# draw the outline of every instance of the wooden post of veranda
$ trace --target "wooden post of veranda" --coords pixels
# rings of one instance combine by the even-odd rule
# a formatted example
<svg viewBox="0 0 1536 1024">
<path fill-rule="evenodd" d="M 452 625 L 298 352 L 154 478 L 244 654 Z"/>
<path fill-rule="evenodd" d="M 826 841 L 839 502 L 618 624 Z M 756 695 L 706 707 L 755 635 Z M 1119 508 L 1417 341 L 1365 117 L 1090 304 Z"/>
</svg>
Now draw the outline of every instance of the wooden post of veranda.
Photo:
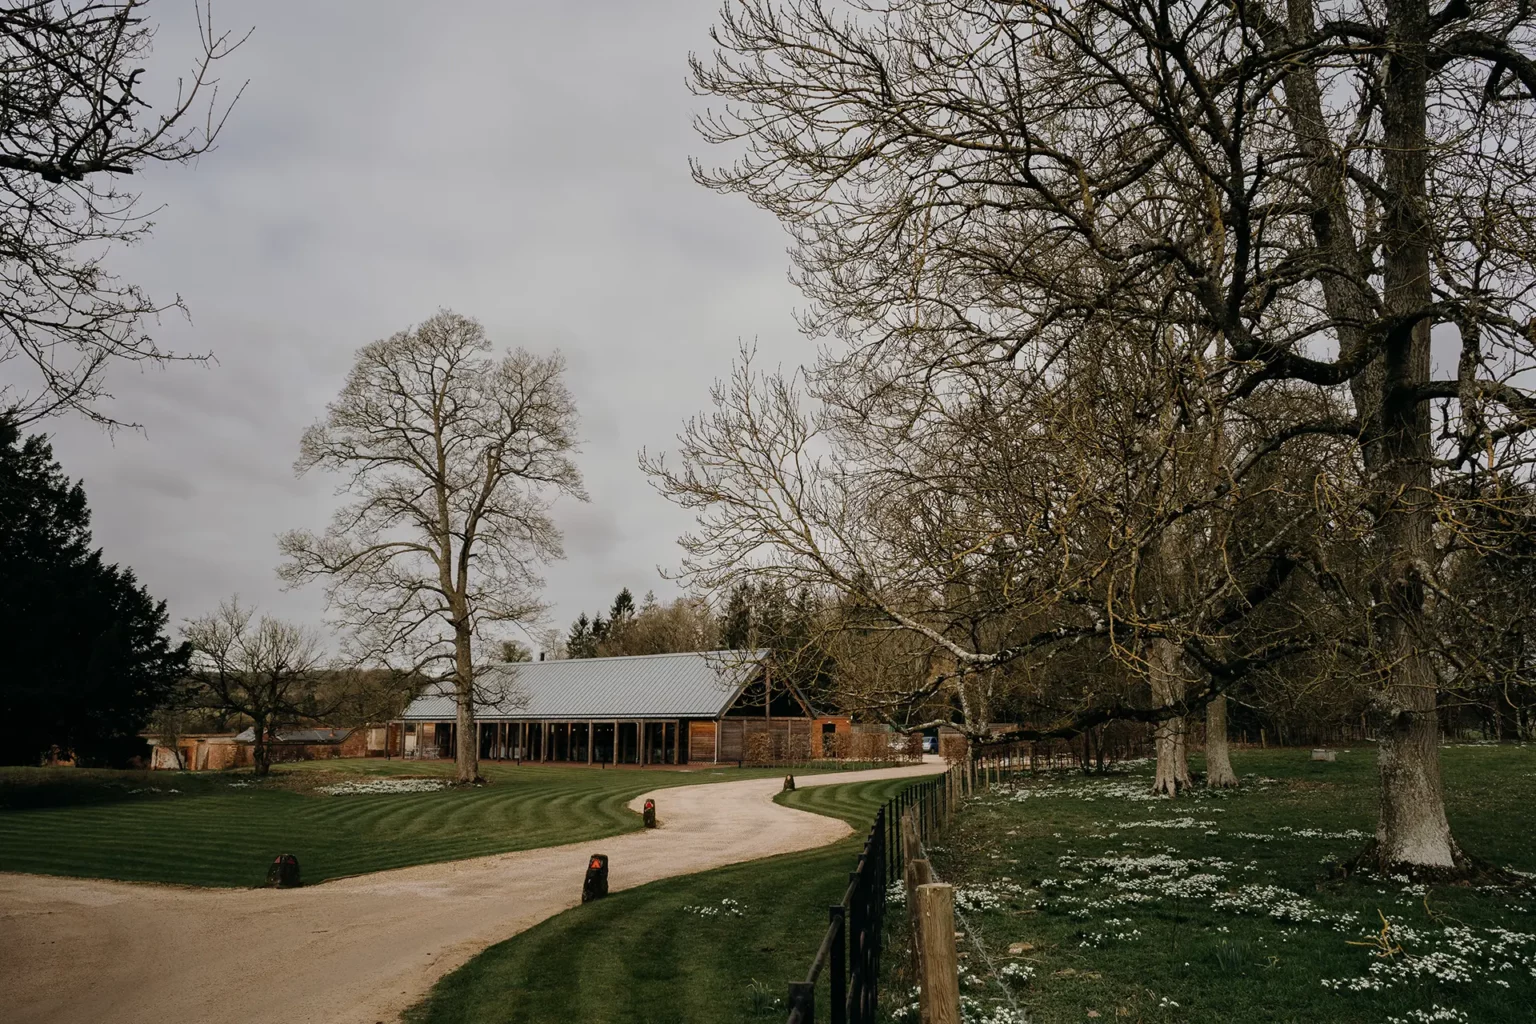
<svg viewBox="0 0 1536 1024">
<path fill-rule="evenodd" d="M 955 942 L 952 886 L 942 883 L 930 883 L 918 886 L 917 895 L 920 960 L 919 982 L 921 987 L 920 1011 L 922 1024 L 960 1024 L 957 948 Z"/>
</svg>

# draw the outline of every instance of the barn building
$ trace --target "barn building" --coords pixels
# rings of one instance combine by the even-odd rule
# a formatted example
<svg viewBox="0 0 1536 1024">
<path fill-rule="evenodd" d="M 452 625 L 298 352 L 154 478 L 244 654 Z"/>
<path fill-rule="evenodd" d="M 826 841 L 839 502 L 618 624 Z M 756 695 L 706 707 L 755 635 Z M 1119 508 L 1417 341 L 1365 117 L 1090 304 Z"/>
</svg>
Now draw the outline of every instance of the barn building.
<svg viewBox="0 0 1536 1024">
<path fill-rule="evenodd" d="M 759 759 L 766 752 L 775 760 L 821 756 L 823 733 L 847 730 L 847 719 L 817 718 L 794 688 L 776 683 L 763 652 L 721 651 L 498 664 L 479 671 L 476 715 L 481 758 L 596 764 L 661 765 L 736 762 Z M 390 752 L 403 757 L 450 758 L 456 747 L 456 701 L 447 687 L 416 698 L 389 731 Z"/>
<path fill-rule="evenodd" d="M 200 770 L 221 770 L 252 766 L 254 762 L 254 728 L 247 728 L 243 732 L 186 734 L 174 737 L 145 736 L 151 747 L 150 768 L 155 769 Z M 267 754 L 272 762 L 283 762 L 383 755 L 384 730 L 360 728 L 313 728 L 281 727 L 272 731 Z"/>
</svg>

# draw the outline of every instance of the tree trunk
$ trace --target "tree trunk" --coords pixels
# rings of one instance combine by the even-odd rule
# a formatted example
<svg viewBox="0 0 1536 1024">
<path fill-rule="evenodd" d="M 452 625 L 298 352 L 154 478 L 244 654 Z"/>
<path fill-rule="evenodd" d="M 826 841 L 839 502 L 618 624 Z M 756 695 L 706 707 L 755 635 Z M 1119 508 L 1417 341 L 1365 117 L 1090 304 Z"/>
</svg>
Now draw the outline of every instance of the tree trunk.
<svg viewBox="0 0 1536 1024">
<path fill-rule="evenodd" d="M 1433 560 L 1429 406 L 1413 392 L 1430 378 L 1430 322 L 1425 315 L 1432 302 L 1427 223 L 1427 57 L 1431 26 L 1427 0 L 1386 0 L 1388 63 L 1381 104 L 1384 204 L 1381 237 L 1382 316 L 1402 324 L 1389 330 L 1373 363 L 1349 380 L 1355 406 L 1365 427 L 1363 453 L 1366 472 L 1375 488 L 1374 510 L 1380 524 L 1371 544 L 1377 559 L 1372 587 L 1377 617 L 1374 626 L 1381 686 L 1376 700 L 1387 721 L 1379 736 L 1380 810 L 1374 859 L 1379 869 L 1447 871 L 1459 858 L 1445 818 L 1438 754 L 1435 676 L 1415 642 L 1427 619 L 1424 573 Z M 1298 144 L 1308 157 L 1308 180 L 1319 209 L 1313 221 L 1318 243 L 1347 273 L 1325 278 L 1322 292 L 1338 328 L 1341 351 L 1361 343 L 1360 326 L 1374 319 L 1363 283 L 1370 278 L 1368 262 L 1355 245 L 1340 163 L 1328 140 L 1316 74 L 1299 64 L 1286 80 L 1287 101 Z M 1313 0 L 1288 0 L 1288 29 L 1292 41 L 1313 36 L 1318 14 Z"/>
<path fill-rule="evenodd" d="M 1208 788 L 1236 788 L 1240 783 L 1230 763 L 1227 720 L 1227 699 L 1224 693 L 1211 700 L 1206 709 L 1206 738 L 1205 747 L 1206 769 L 1206 784 Z"/>
<path fill-rule="evenodd" d="M 1185 737 L 1185 720 L 1181 716 L 1164 719 L 1154 729 L 1154 743 L 1156 754 L 1156 774 L 1153 787 L 1153 794 L 1173 797 L 1190 786 Z M 1159 638 L 1152 641 L 1148 661 L 1153 702 L 1165 707 L 1184 697 L 1183 675 L 1178 671 L 1178 651 L 1171 641 Z"/>
<path fill-rule="evenodd" d="M 256 775 L 263 776 L 269 774 L 270 766 L 270 759 L 268 741 L 268 720 L 264 717 L 259 718 L 253 717 L 253 764 Z"/>
<path fill-rule="evenodd" d="M 467 629 L 460 628 L 455 634 L 457 715 L 456 778 L 459 783 L 471 783 L 480 781 L 478 770 L 478 739 L 474 703 L 474 673 L 471 646 L 471 637 Z"/>
<path fill-rule="evenodd" d="M 1425 213 L 1427 205 L 1427 46 L 1431 29 L 1427 0 L 1387 0 L 1389 58 L 1382 105 L 1384 186 L 1392 199 L 1385 205 L 1382 283 L 1386 317 L 1412 318 L 1412 329 L 1390 331 L 1383 347 L 1381 401 L 1373 413 L 1382 524 L 1376 555 L 1379 593 L 1377 631 L 1381 650 L 1383 682 L 1379 700 L 1388 720 L 1379 744 L 1380 807 L 1375 858 L 1381 871 L 1453 871 L 1460 859 L 1446 819 L 1440 765 L 1436 675 L 1416 638 L 1426 634 L 1428 592 L 1424 581 L 1434 557 L 1429 407 L 1413 391 L 1430 379 L 1430 322 L 1423 313 L 1433 303 Z"/>
</svg>

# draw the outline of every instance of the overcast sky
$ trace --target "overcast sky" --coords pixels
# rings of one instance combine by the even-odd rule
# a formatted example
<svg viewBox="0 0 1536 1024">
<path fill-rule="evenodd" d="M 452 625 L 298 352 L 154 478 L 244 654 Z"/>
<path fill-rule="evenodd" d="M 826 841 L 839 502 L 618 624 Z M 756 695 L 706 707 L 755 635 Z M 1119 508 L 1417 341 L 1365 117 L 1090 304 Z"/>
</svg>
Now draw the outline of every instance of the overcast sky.
<svg viewBox="0 0 1536 1024">
<path fill-rule="evenodd" d="M 620 586 L 674 594 L 655 567 L 674 566 L 688 517 L 655 494 L 635 464 L 638 448 L 669 448 L 684 418 L 704 407 L 710 382 L 727 373 L 739 340 L 756 341 L 765 364 L 805 362 L 814 347 L 794 330 L 798 293 L 786 282 L 786 237 L 772 218 L 739 198 L 716 195 L 691 182 L 686 159 L 709 155 L 690 124 L 704 103 L 685 88 L 688 52 L 706 51 L 719 0 L 588 0 L 584 3 L 213 0 L 217 23 L 256 29 L 247 44 L 221 67 L 225 85 L 251 80 L 216 150 L 192 166 L 152 170 L 141 182 L 146 207 L 164 204 L 150 241 L 114 257 L 121 274 L 161 299 L 181 294 L 193 319 L 167 318 L 155 337 L 168 348 L 213 351 L 216 363 L 144 370 L 120 365 L 109 376 L 116 416 L 144 423 L 145 432 L 109 435 L 86 423 L 57 420 L 46 424 L 66 472 L 85 481 L 98 542 L 111 560 L 132 566 L 179 623 L 234 593 L 286 617 L 321 624 L 324 604 L 318 588 L 283 593 L 275 577 L 276 535 L 287 528 L 325 526 L 335 480 L 292 473 L 299 435 L 337 392 L 357 347 L 416 323 L 442 306 L 478 318 L 498 344 L 564 352 L 582 418 L 580 463 L 592 501 L 557 506 L 568 557 L 546 571 L 553 623 L 564 626 L 581 610 L 605 606 Z M 149 8 L 162 25 L 150 71 L 163 89 L 193 58 L 190 0 L 158 0 Z"/>
</svg>

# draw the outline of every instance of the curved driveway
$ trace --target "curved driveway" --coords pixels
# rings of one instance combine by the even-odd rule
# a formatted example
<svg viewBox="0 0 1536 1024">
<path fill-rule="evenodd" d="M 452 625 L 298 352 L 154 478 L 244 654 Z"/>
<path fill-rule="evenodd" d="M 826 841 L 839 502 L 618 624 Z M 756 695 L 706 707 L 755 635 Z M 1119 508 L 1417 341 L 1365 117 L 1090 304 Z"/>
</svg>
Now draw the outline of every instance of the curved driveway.
<svg viewBox="0 0 1536 1024">
<path fill-rule="evenodd" d="M 609 854 L 611 889 L 831 843 L 852 831 L 844 822 L 774 804 L 780 781 L 762 779 L 663 789 L 656 793 L 662 827 L 593 841 L 363 875 L 296 890 L 216 890 L 0 873 L 0 1019 L 16 1024 L 370 1024 L 394 1020 L 440 977 L 482 950 L 578 903 L 586 858 L 593 851 Z M 803 777 L 801 787 L 941 772 L 941 763 L 904 768 Z"/>
</svg>

